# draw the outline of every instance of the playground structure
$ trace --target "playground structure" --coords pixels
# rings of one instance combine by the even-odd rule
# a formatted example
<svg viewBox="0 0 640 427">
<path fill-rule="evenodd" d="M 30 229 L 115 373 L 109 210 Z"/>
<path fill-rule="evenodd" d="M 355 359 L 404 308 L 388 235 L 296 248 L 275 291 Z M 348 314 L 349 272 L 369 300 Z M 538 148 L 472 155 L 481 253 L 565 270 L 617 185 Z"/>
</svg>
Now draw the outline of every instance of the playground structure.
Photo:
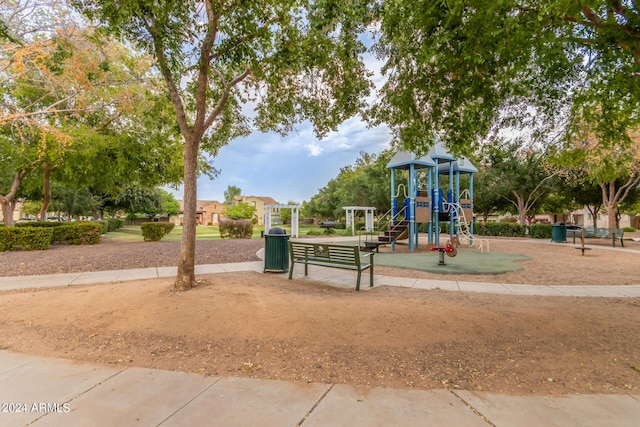
<svg viewBox="0 0 640 427">
<path fill-rule="evenodd" d="M 473 235 L 473 174 L 479 172 L 467 157 L 454 158 L 438 141 L 425 156 L 419 158 L 413 153 L 405 151 L 398 151 L 387 165 L 391 172 L 391 210 L 383 216 L 378 242 L 382 244 L 390 243 L 393 252 L 396 240 L 408 239 L 409 251 L 413 253 L 418 244 L 418 232 L 419 224 L 426 223 L 428 230 L 428 244 L 440 248 L 440 222 L 449 222 L 449 240 L 455 239 L 460 242 L 467 242 L 471 246 L 478 245 L 480 251 L 489 250 L 488 241 L 484 239 L 479 239 Z M 396 185 L 396 171 L 406 171 L 407 182 Z M 461 177 L 464 173 L 469 175 L 468 188 L 461 192 Z M 426 172 L 426 187 L 420 188 L 425 184 L 424 173 L 422 181 L 420 172 Z M 446 193 L 441 187 L 443 180 L 448 186 Z M 447 177 L 441 181 L 441 176 Z"/>
</svg>

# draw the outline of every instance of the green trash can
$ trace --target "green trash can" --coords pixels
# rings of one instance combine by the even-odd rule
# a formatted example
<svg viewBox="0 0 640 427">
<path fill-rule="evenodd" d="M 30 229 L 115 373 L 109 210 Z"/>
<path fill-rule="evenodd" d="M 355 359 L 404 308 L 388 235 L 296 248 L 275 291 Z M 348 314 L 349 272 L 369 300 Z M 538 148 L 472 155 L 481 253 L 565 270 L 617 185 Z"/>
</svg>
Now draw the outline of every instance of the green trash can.
<svg viewBox="0 0 640 427">
<path fill-rule="evenodd" d="M 287 272 L 289 268 L 289 250 L 288 246 L 289 236 L 283 228 L 277 227 L 269 229 L 268 233 L 264 235 L 265 241 L 264 272 Z"/>
<path fill-rule="evenodd" d="M 556 222 L 552 227 L 552 242 L 561 243 L 566 243 L 566 226 L 564 223 L 560 222 Z"/>
</svg>

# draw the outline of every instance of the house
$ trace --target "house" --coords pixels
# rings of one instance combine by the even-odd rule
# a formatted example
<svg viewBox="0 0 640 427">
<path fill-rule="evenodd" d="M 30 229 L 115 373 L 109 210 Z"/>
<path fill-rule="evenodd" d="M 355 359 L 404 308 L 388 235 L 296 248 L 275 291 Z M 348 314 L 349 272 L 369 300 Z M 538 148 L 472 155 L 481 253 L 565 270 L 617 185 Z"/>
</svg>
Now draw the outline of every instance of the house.
<svg viewBox="0 0 640 427">
<path fill-rule="evenodd" d="M 197 219 L 196 221 L 198 225 L 219 225 L 220 217 L 224 209 L 224 204 L 214 200 L 197 200 Z M 178 200 L 181 209 L 176 217 L 176 224 L 180 226 L 183 222 L 184 212 L 184 200 Z"/>
</svg>

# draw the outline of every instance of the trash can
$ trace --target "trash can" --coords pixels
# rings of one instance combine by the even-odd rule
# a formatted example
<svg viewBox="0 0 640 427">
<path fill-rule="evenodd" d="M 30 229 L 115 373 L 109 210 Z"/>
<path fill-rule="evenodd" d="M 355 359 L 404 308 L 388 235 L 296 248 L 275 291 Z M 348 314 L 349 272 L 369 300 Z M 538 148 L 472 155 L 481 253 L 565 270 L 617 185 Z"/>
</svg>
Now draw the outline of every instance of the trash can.
<svg viewBox="0 0 640 427">
<path fill-rule="evenodd" d="M 290 235 L 286 234 L 286 230 L 279 227 L 273 227 L 264 235 L 265 241 L 264 272 L 287 272 L 289 267 L 289 252 L 288 243 Z"/>
<path fill-rule="evenodd" d="M 553 224 L 552 229 L 552 242 L 561 243 L 566 243 L 566 225 L 561 222 L 557 222 Z"/>
</svg>

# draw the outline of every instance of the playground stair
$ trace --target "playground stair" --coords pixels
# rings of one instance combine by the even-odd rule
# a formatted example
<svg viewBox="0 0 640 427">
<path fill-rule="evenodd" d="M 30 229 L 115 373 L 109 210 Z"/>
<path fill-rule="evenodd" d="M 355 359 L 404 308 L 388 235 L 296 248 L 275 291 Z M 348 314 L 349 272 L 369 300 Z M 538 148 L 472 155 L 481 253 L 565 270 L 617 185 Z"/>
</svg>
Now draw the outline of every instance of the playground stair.
<svg viewBox="0 0 640 427">
<path fill-rule="evenodd" d="M 385 244 L 391 243 L 400 238 L 402 238 L 402 235 L 406 235 L 407 229 L 408 231 L 409 222 L 405 220 L 397 222 L 391 226 L 389 230 L 382 232 L 378 237 L 378 241 Z"/>
</svg>

